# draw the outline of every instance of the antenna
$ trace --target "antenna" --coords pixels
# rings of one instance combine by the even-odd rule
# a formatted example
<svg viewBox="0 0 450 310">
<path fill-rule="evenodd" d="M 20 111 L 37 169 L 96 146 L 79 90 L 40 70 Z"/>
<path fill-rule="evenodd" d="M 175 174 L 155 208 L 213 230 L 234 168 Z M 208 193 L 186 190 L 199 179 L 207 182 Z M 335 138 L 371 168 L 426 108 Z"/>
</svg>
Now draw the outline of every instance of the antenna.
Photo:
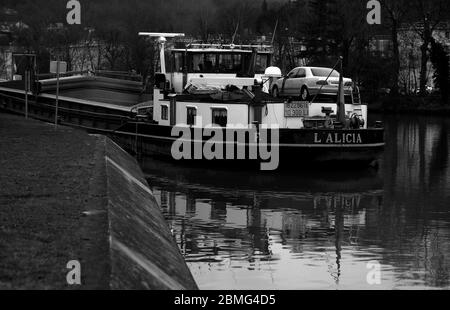
<svg viewBox="0 0 450 310">
<path fill-rule="evenodd" d="M 161 46 L 160 51 L 160 59 L 161 73 L 165 74 L 166 72 L 165 59 L 165 44 L 167 40 L 166 38 L 184 37 L 186 35 L 183 33 L 166 33 L 146 32 L 138 32 L 139 36 L 147 36 L 153 38 L 157 38 L 158 42 Z"/>
<path fill-rule="evenodd" d="M 159 37 L 173 38 L 176 37 L 183 37 L 186 35 L 183 33 L 165 33 L 147 32 L 139 32 L 139 36 Z"/>
<path fill-rule="evenodd" d="M 233 35 L 231 45 L 235 44 L 234 43 L 235 38 L 237 34 L 238 28 L 239 30 L 240 21 L 238 21 L 235 31 Z"/>
<path fill-rule="evenodd" d="M 272 47 L 273 46 L 276 34 L 277 28 L 278 28 L 278 24 L 279 20 L 277 19 L 274 30 L 271 42 Z"/>
</svg>

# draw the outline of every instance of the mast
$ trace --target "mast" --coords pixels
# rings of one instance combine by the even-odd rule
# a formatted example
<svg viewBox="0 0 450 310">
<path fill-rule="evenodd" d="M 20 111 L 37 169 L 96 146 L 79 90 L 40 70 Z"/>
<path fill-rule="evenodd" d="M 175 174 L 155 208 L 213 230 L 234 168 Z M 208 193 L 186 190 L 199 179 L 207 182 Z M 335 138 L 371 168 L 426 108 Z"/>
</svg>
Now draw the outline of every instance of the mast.
<svg viewBox="0 0 450 310">
<path fill-rule="evenodd" d="M 183 33 L 161 33 L 143 32 L 139 32 L 139 36 L 141 36 L 156 37 L 160 46 L 160 61 L 161 73 L 166 74 L 165 57 L 165 44 L 168 38 L 180 37 L 184 37 L 186 35 Z"/>
<path fill-rule="evenodd" d="M 239 19 L 234 33 L 232 39 L 231 45 L 234 45 L 235 38 L 237 34 L 239 27 L 240 23 Z"/>
<path fill-rule="evenodd" d="M 277 19 L 274 29 L 271 41 L 271 45 L 273 46 L 276 34 L 276 33 L 278 26 L 279 20 Z"/>
<path fill-rule="evenodd" d="M 343 79 L 343 65 L 342 61 L 343 61 L 342 55 L 339 60 L 340 64 L 339 86 L 338 92 L 337 107 L 338 105 L 337 117 L 338 121 L 342 123 L 343 125 L 345 122 L 345 101 Z"/>
</svg>

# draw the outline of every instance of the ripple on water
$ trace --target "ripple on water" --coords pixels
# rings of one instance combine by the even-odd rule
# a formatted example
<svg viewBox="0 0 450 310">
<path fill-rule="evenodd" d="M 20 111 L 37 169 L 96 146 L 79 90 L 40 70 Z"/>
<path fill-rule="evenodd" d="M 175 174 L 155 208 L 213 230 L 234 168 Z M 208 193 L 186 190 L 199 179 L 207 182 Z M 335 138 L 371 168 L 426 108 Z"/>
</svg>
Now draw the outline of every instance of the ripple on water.
<svg viewBox="0 0 450 310">
<path fill-rule="evenodd" d="M 171 227 L 175 238 L 200 288 L 207 289 L 423 289 L 450 288 L 450 155 L 448 135 L 450 131 L 450 120 L 441 118 L 395 117 L 385 117 L 387 143 L 379 171 L 351 172 L 326 172 L 319 175 L 287 172 L 267 174 L 188 169 L 167 165 L 152 167 L 149 181 Z M 366 279 L 369 263 L 379 263 L 382 282 L 379 286 L 370 286 Z"/>
</svg>

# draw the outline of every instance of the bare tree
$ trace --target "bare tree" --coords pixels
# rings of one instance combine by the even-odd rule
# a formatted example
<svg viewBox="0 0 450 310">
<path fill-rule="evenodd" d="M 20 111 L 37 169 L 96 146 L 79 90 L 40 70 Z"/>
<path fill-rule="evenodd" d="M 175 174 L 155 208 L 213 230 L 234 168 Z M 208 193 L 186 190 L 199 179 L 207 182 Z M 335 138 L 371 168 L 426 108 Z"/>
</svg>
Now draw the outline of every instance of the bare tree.
<svg viewBox="0 0 450 310">
<path fill-rule="evenodd" d="M 211 33 L 213 21 L 212 15 L 211 11 L 209 7 L 202 7 L 204 8 L 200 8 L 200 10 L 198 18 L 198 24 L 200 35 L 201 38 L 204 43 L 208 42 Z"/>
<path fill-rule="evenodd" d="M 122 38 L 120 31 L 116 29 L 112 29 L 103 33 L 101 37 L 104 43 L 105 47 L 105 54 L 104 56 L 107 61 L 109 65 L 110 70 L 119 70 L 119 61 L 125 54 Z"/>
<path fill-rule="evenodd" d="M 422 40 L 422 43 L 420 47 L 421 53 L 420 85 L 420 92 L 422 95 L 426 94 L 426 88 L 428 80 L 428 69 L 429 51 L 431 43 L 433 39 L 433 33 L 446 16 L 448 18 L 449 11 L 448 0 L 415 0 L 413 3 L 414 12 L 412 14 L 413 20 L 415 19 L 419 21 L 418 23 L 413 23 L 413 27 Z"/>
<path fill-rule="evenodd" d="M 393 76 L 392 81 L 391 94 L 395 95 L 398 94 L 399 84 L 400 62 L 399 40 L 398 37 L 399 28 L 405 19 L 407 15 L 409 6 L 408 1 L 404 0 L 382 0 L 382 6 L 387 14 L 386 14 L 390 29 L 391 35 L 392 44 L 393 52 Z"/>
<path fill-rule="evenodd" d="M 300 8 L 303 18 L 309 21 L 301 27 L 306 30 L 300 35 L 308 38 L 311 58 L 320 63 L 334 64 L 337 57 L 342 55 L 344 71 L 348 71 L 349 67 L 351 52 L 358 37 L 364 36 L 367 30 L 366 13 L 365 5 L 361 1 L 351 0 L 311 0 L 309 4 L 310 8 L 309 16 L 305 15 L 303 7 Z"/>
<path fill-rule="evenodd" d="M 7 70 L 6 52 L 2 50 L 0 50 L 0 80 L 3 79 L 7 80 L 7 75 L 6 68 Z"/>
<path fill-rule="evenodd" d="M 350 53 L 352 46 L 357 37 L 365 31 L 367 27 L 365 6 L 360 1 L 350 0 L 337 0 L 336 3 L 337 7 L 335 10 L 337 26 L 333 36 L 336 38 L 336 43 L 340 44 L 340 52 L 343 59 L 343 64 L 344 70 L 348 69 Z"/>
</svg>

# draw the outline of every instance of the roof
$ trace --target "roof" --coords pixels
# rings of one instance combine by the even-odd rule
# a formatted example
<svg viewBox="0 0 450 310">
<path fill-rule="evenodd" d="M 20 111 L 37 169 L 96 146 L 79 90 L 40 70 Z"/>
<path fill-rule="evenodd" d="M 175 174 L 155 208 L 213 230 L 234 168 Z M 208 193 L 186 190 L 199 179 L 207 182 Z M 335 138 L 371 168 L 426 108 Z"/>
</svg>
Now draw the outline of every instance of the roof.
<svg viewBox="0 0 450 310">
<path fill-rule="evenodd" d="M 332 68 L 326 67 L 309 66 L 308 66 L 299 66 L 292 69 L 292 70 L 301 68 L 304 69 L 327 69 L 332 70 Z M 335 68 L 334 71 L 337 71 Z"/>
<path fill-rule="evenodd" d="M 231 49 L 211 48 L 189 48 L 185 49 L 170 49 L 170 51 L 180 52 L 184 52 L 201 53 L 207 52 L 214 53 L 252 53 L 252 51 L 250 50 L 236 49 Z M 272 52 L 268 51 L 258 51 L 259 54 L 272 54 Z"/>
</svg>

